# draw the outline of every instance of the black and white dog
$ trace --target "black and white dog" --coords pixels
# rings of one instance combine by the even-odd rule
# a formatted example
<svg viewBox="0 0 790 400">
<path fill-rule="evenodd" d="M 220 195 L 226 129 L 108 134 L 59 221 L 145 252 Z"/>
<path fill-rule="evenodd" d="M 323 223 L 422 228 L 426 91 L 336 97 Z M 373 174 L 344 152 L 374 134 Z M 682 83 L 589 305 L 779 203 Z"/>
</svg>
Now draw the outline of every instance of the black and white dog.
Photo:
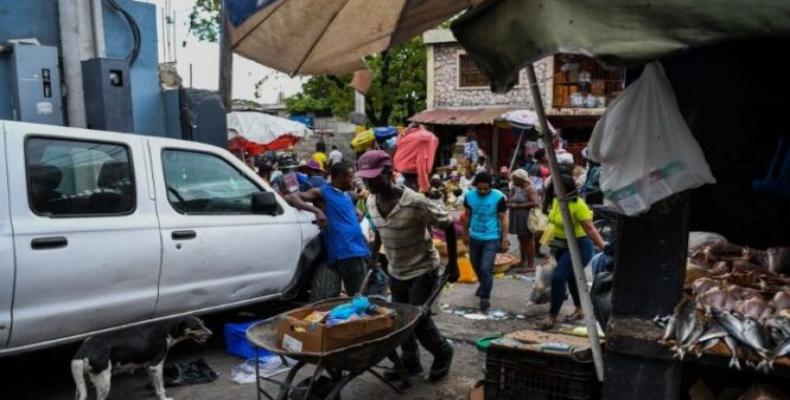
<svg viewBox="0 0 790 400">
<path fill-rule="evenodd" d="M 88 338 L 82 344 L 72 359 L 71 364 L 72 375 L 77 388 L 77 400 L 87 400 L 87 389 L 84 376 L 88 375 L 96 390 L 97 400 L 105 400 L 109 394 L 111 385 L 111 375 L 123 372 L 129 372 L 145 367 L 159 400 L 173 400 L 166 397 L 163 378 L 163 366 L 169 349 L 177 343 L 190 338 L 199 343 L 205 343 L 212 333 L 198 317 L 188 316 L 169 321 L 136 327 Z"/>
</svg>

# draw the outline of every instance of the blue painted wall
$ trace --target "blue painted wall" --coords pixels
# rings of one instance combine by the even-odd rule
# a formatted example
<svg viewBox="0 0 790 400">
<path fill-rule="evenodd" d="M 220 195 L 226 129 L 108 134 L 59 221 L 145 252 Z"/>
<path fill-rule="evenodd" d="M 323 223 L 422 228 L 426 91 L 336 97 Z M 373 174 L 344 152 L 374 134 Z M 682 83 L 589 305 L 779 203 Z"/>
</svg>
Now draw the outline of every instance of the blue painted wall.
<svg viewBox="0 0 790 400">
<path fill-rule="evenodd" d="M 167 129 L 165 105 L 158 77 L 158 47 L 156 9 L 155 5 L 128 0 L 117 0 L 119 4 L 133 16 L 141 31 L 141 49 L 135 64 L 131 66 L 132 99 L 134 119 L 134 131 L 143 134 L 159 136 L 167 136 Z M 36 37 L 42 44 L 60 47 L 57 0 L 0 0 L 0 44 L 10 39 Z M 103 12 L 107 57 L 125 59 L 131 50 L 133 41 L 130 29 L 122 16 L 105 6 Z M 8 119 L 12 118 L 8 83 L 8 57 L 0 54 L 0 119 Z M 180 130 L 169 135 L 180 137 Z M 170 124 L 171 128 L 177 125 Z"/>
<path fill-rule="evenodd" d="M 158 70 L 158 59 L 156 6 L 152 4 L 142 3 L 129 0 L 117 0 L 120 5 L 131 14 L 137 23 L 141 32 L 141 46 L 139 56 L 131 67 L 132 97 L 134 124 L 134 132 L 158 136 L 166 136 L 165 123 L 165 108 L 159 83 Z M 122 15 L 105 6 L 103 11 L 107 53 L 108 58 L 126 59 L 130 53 L 133 46 L 133 41 L 130 29 Z"/>
</svg>

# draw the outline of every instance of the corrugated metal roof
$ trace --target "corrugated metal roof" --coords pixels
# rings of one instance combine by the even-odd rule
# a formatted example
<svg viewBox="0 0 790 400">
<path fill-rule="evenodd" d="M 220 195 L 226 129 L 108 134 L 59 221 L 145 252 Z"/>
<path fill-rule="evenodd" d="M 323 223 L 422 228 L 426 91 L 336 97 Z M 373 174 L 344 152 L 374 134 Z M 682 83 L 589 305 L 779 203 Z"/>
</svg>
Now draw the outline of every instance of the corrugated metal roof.
<svg viewBox="0 0 790 400">
<path fill-rule="evenodd" d="M 496 119 L 505 113 L 515 109 L 511 107 L 496 107 L 492 108 L 468 109 L 439 109 L 427 110 L 416 114 L 409 119 L 411 122 L 427 124 L 442 125 L 493 125 Z"/>
</svg>

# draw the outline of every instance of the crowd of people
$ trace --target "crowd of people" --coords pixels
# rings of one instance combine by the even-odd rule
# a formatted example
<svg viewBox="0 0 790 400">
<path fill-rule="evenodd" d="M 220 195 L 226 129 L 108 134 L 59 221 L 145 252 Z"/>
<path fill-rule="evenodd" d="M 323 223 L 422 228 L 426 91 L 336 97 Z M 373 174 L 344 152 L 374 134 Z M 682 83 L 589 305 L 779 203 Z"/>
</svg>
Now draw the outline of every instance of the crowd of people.
<svg viewBox="0 0 790 400">
<path fill-rule="evenodd" d="M 567 318 L 572 321 L 583 317 L 557 196 L 552 187 L 546 151 L 539 149 L 524 154 L 512 171 L 504 166 L 495 172 L 479 147 L 471 134 L 464 148 L 464 159 L 436 169 L 424 185 L 418 170 L 399 170 L 390 153 L 380 150 L 369 150 L 358 157 L 355 164 L 347 161 L 335 145 L 328 154 L 322 141 L 310 159 L 298 162 L 293 155 L 265 154 L 255 159 L 254 164 L 260 175 L 294 207 L 314 214 L 323 232 L 328 264 L 337 271 L 348 295 L 358 294 L 370 269 L 382 275 L 394 302 L 423 304 L 446 272 L 452 282 L 458 279 L 457 235 L 468 248 L 470 262 L 480 282 L 476 294 L 481 312 L 489 311 L 494 283 L 493 269 L 498 254 L 509 251 L 509 234 L 517 238 L 520 257 L 518 268 L 524 271 L 534 271 L 540 252 L 544 232 L 536 230 L 530 220 L 538 211 L 553 226 L 554 234 L 548 244 L 556 263 L 552 279 L 550 312 L 540 326 L 548 330 L 555 324 L 568 289 L 576 309 Z M 598 183 L 598 166 L 588 161 L 586 168 L 574 163 L 573 156 L 558 149 L 562 184 L 568 201 L 574 227 L 585 265 L 592 259 L 595 247 L 602 251 L 607 245 L 593 224 L 589 204 L 599 204 L 602 199 Z M 428 376 L 433 380 L 442 379 L 449 371 L 454 351 L 428 316 L 418 323 L 414 337 L 403 344 L 403 360 L 407 371 L 413 375 L 422 373 L 417 342 L 435 357 Z M 432 238 L 437 231 L 442 232 L 448 251 L 448 263 L 442 266 Z M 399 374 L 390 374 L 390 378 L 397 379 Z"/>
</svg>

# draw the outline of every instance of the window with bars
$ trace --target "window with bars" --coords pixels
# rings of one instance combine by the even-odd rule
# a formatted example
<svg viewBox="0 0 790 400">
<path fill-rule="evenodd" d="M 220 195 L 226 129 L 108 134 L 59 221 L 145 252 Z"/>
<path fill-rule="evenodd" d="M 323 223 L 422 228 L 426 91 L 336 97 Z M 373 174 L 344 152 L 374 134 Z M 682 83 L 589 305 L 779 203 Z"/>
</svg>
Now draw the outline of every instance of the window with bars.
<svg viewBox="0 0 790 400">
<path fill-rule="evenodd" d="M 553 104 L 555 108 L 594 108 L 605 107 L 624 89 L 624 70 L 618 70 L 611 71 L 603 68 L 595 59 L 578 55 L 560 54 L 554 56 L 554 74 L 553 78 L 554 94 Z"/>
<path fill-rule="evenodd" d="M 458 61 L 459 87 L 465 88 L 472 87 L 490 87 L 490 79 L 482 72 L 468 55 L 464 54 L 459 54 Z"/>
</svg>

